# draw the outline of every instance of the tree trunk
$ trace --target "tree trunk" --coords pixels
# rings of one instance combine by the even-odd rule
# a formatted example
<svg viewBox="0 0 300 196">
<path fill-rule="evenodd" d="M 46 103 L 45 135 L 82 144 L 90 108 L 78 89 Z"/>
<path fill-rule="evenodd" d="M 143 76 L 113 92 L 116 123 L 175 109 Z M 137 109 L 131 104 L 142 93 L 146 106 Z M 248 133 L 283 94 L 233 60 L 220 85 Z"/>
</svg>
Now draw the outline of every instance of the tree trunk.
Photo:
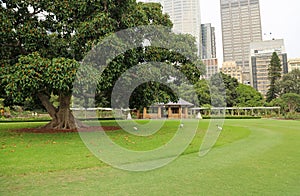
<svg viewBox="0 0 300 196">
<path fill-rule="evenodd" d="M 46 124 L 43 128 L 52 129 L 76 129 L 81 127 L 85 127 L 85 125 L 78 120 L 76 120 L 72 113 L 70 109 L 71 95 L 66 95 L 60 94 L 59 99 L 60 106 L 56 109 L 51 102 L 49 100 L 49 96 L 48 96 L 44 94 L 38 94 L 38 96 L 44 106 L 51 117 L 52 119 L 50 123 Z"/>
</svg>

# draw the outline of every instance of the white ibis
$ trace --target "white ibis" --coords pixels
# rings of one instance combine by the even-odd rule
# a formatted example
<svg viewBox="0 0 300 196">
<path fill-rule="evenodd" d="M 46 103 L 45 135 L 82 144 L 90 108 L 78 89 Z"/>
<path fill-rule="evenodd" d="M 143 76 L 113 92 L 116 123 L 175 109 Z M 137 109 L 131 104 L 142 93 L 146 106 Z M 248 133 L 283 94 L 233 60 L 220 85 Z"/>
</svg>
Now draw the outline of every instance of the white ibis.
<svg viewBox="0 0 300 196">
<path fill-rule="evenodd" d="M 216 125 L 218 130 L 220 131 L 224 130 L 223 129 L 221 126 L 217 125 Z"/>
</svg>

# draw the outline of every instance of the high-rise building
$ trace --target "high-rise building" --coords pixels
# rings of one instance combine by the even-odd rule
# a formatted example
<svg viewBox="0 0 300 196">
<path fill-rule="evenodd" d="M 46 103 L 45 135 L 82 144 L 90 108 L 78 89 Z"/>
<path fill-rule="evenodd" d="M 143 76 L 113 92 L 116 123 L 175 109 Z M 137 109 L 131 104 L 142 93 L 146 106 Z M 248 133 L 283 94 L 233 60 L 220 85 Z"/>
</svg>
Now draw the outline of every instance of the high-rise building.
<svg viewBox="0 0 300 196">
<path fill-rule="evenodd" d="M 218 60 L 216 57 L 216 47 L 215 32 L 215 28 L 210 25 L 212 24 L 208 23 L 206 24 L 201 24 L 201 40 L 202 38 L 201 44 L 202 42 L 201 51 L 201 55 L 203 63 L 206 67 L 206 73 L 205 78 L 209 78 L 213 75 L 219 72 L 218 64 Z"/>
<path fill-rule="evenodd" d="M 268 70 L 273 52 L 276 52 L 281 62 L 282 74 L 287 73 L 288 71 L 287 59 L 287 55 L 285 51 L 284 43 L 284 39 L 278 39 L 274 40 L 270 40 L 250 43 L 250 66 L 251 86 L 253 87 L 265 96 L 267 92 L 270 84 L 270 82 L 268 78 Z"/>
<path fill-rule="evenodd" d="M 259 0 L 220 0 L 221 8 L 222 38 L 223 36 L 223 61 L 235 61 L 237 65 L 242 67 L 243 75 L 243 82 L 247 84 L 250 80 L 249 55 L 249 46 L 250 42 L 260 41 L 262 40 L 261 23 L 260 11 Z"/>
<path fill-rule="evenodd" d="M 208 23 L 206 24 L 201 24 L 201 29 L 202 47 L 201 46 L 202 53 L 202 59 L 211 59 L 216 58 L 216 47 L 215 32 L 215 28 L 210 25 L 212 24 Z"/>
<path fill-rule="evenodd" d="M 200 0 L 139 0 L 142 2 L 153 2 L 160 3 L 163 7 L 163 12 L 168 14 L 173 24 L 173 31 L 176 33 L 190 34 L 194 36 L 196 39 L 198 51 L 198 55 L 201 56 L 201 28 L 200 5 Z"/>
<path fill-rule="evenodd" d="M 201 29 L 200 4 L 200 0 L 163 0 L 163 4 L 162 2 L 164 12 L 170 15 L 170 19 L 172 20 L 173 24 L 173 31 L 176 33 L 180 33 L 189 34 L 193 35 L 196 39 L 198 50 L 198 55 L 201 56 Z"/>
</svg>

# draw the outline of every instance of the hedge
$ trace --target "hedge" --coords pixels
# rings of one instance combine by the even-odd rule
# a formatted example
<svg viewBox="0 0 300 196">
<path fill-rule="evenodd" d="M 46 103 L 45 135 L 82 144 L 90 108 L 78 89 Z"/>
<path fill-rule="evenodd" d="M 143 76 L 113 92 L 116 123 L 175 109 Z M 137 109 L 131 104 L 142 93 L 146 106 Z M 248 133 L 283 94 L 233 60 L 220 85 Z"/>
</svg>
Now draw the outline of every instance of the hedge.
<svg viewBox="0 0 300 196">
<path fill-rule="evenodd" d="M 263 117 L 259 116 L 225 116 L 225 119 L 260 119 Z M 203 119 L 224 119 L 224 117 L 220 116 L 213 117 L 211 116 L 202 116 Z"/>
</svg>

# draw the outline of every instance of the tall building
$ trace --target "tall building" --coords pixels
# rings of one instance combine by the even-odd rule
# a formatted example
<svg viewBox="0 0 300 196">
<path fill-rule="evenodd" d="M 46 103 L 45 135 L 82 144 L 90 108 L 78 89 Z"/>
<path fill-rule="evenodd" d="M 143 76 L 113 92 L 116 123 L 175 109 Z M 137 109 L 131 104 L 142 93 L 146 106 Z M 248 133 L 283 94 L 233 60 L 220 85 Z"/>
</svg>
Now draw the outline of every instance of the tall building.
<svg viewBox="0 0 300 196">
<path fill-rule="evenodd" d="M 284 43 L 284 39 L 279 39 L 275 40 L 270 40 L 250 43 L 250 64 L 251 86 L 253 87 L 265 96 L 267 92 L 269 87 L 270 82 L 268 78 L 268 70 L 273 52 L 276 52 L 281 62 L 282 74 L 287 73 L 288 71 L 287 59 L 287 55 L 285 51 Z"/>
<path fill-rule="evenodd" d="M 198 50 L 198 55 L 201 56 L 201 29 L 200 31 L 201 26 L 200 5 L 200 0 L 163 0 L 163 4 L 162 2 L 164 12 L 170 15 L 170 19 L 172 20 L 173 24 L 173 31 L 176 33 L 180 33 L 189 34 L 193 35 L 196 39 Z"/>
<path fill-rule="evenodd" d="M 250 80 L 249 57 L 249 46 L 250 42 L 260 41 L 262 40 L 261 23 L 260 11 L 259 0 L 220 0 L 221 8 L 222 38 L 223 36 L 223 61 L 235 61 L 237 65 L 242 67 L 243 75 L 243 82 L 247 84 Z"/>
<path fill-rule="evenodd" d="M 210 25 L 212 24 L 208 23 L 206 24 L 201 24 L 201 29 L 202 47 L 201 46 L 202 53 L 202 59 L 211 59 L 216 58 L 216 47 L 215 32 L 215 28 Z"/>
<path fill-rule="evenodd" d="M 153 2 L 160 3 L 163 7 L 163 12 L 168 14 L 173 24 L 173 31 L 176 33 L 190 34 L 194 36 L 196 39 L 198 51 L 198 55 L 201 56 L 201 29 L 200 4 L 200 0 L 139 0 L 142 2 Z"/>
<path fill-rule="evenodd" d="M 208 23 L 206 24 L 201 24 L 201 40 L 202 38 L 201 44 L 202 42 L 201 51 L 201 55 L 203 63 L 206 67 L 206 73 L 205 78 L 209 78 L 213 75 L 219 72 L 218 64 L 218 60 L 216 57 L 216 47 L 215 32 L 215 28 L 210 25 L 212 24 Z"/>
</svg>

